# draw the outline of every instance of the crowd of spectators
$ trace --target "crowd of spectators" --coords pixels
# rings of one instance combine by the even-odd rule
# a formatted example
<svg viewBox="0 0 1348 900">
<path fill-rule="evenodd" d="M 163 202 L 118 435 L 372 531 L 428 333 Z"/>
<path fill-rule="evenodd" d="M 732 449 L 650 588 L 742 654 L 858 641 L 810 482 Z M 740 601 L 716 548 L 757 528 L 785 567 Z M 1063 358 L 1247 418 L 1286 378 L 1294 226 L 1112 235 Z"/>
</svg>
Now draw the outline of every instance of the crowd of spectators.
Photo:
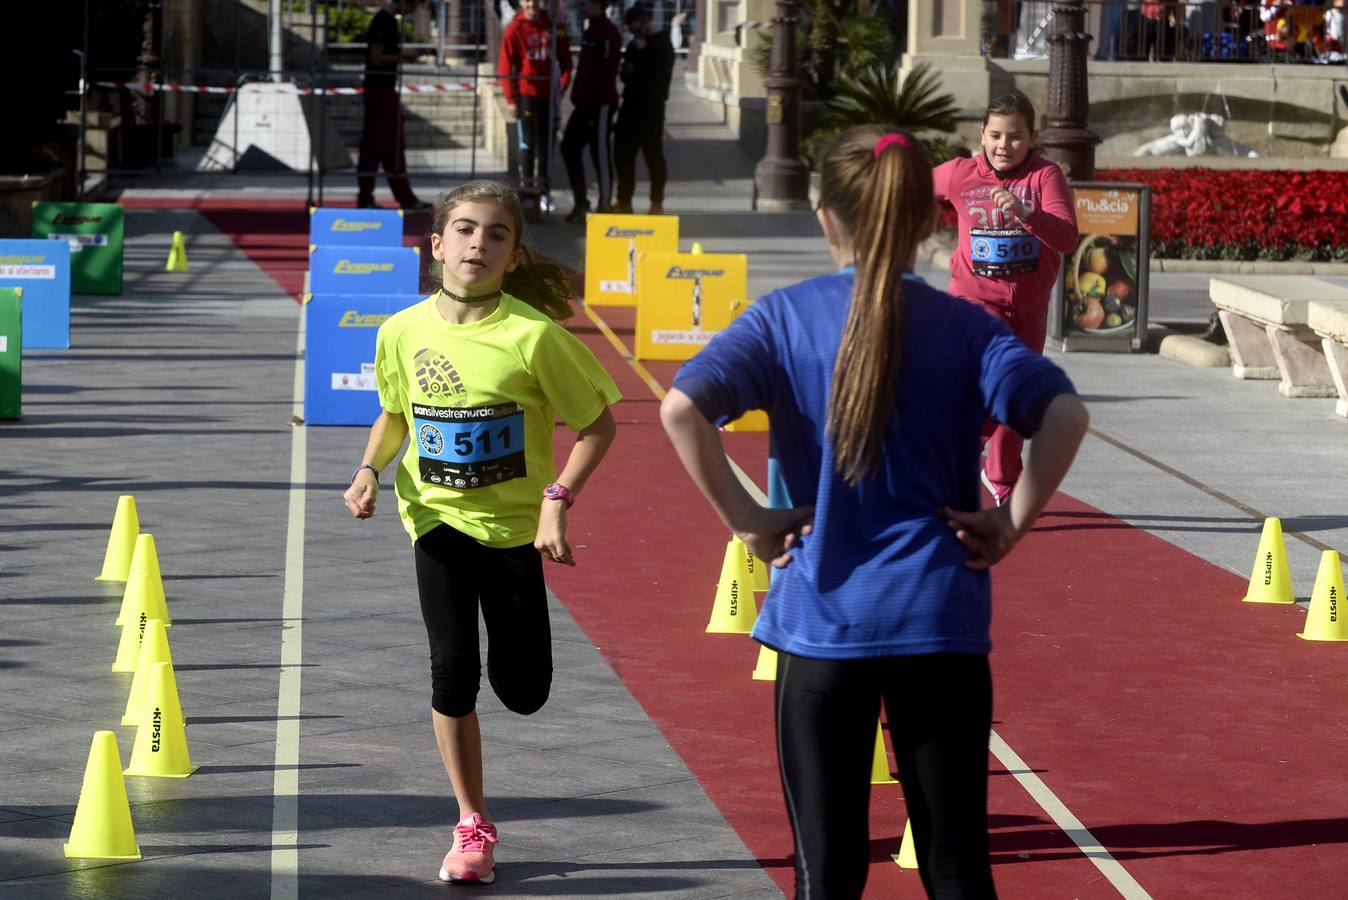
<svg viewBox="0 0 1348 900">
<path fill-rule="evenodd" d="M 1087 30 L 1093 35 L 1092 58 L 1102 61 L 1156 60 L 1165 61 L 1242 61 L 1344 64 L 1345 0 L 1087 0 Z M 987 53 L 996 57 L 1030 58 L 1047 55 L 1047 37 L 1050 31 L 1050 4 L 1044 0 L 987 0 L 984 21 Z"/>
</svg>

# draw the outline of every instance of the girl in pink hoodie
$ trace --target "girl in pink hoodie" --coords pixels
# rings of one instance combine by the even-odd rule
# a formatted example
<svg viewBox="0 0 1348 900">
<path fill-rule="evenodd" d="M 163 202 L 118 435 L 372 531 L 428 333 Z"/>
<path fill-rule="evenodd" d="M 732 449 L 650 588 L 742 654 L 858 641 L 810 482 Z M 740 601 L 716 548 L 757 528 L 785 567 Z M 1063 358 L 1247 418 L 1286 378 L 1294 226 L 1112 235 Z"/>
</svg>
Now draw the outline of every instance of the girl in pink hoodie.
<svg viewBox="0 0 1348 900">
<path fill-rule="evenodd" d="M 951 262 L 952 279 L 947 289 L 953 295 L 981 305 L 1004 322 L 1030 349 L 1041 353 L 1045 343 L 1049 297 L 1060 270 L 1059 254 L 1072 251 L 1079 241 L 1073 199 L 1060 167 L 1033 152 L 1035 111 L 1026 95 L 1016 91 L 994 98 L 987 108 L 981 133 L 981 152 L 973 158 L 956 158 L 933 169 L 937 202 L 948 200 L 956 209 L 960 242 Z M 984 434 L 987 455 L 981 479 L 998 505 L 1004 503 L 1021 472 L 1022 437 L 1008 427 L 990 423 Z"/>
</svg>

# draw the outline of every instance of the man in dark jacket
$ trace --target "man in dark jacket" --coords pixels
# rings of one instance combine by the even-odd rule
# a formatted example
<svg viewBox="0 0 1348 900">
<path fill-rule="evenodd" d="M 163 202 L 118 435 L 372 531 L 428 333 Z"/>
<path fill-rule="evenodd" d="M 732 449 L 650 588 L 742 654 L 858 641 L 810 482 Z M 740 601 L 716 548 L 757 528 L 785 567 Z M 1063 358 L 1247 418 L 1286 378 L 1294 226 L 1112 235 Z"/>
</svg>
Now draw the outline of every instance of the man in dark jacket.
<svg viewBox="0 0 1348 900">
<path fill-rule="evenodd" d="M 390 188 L 400 208 L 419 213 L 429 209 L 429 204 L 419 200 L 413 191 L 406 176 L 405 137 L 403 118 L 398 92 L 398 66 L 402 58 L 400 27 L 395 15 L 411 8 L 413 0 L 392 0 L 372 17 L 365 38 L 367 45 L 363 91 L 364 111 L 357 167 L 358 177 L 357 207 L 375 207 L 374 194 L 375 173 L 382 166 L 388 178 Z"/>
<path fill-rule="evenodd" d="M 617 199 L 613 208 L 614 212 L 631 213 L 635 181 L 635 164 L 638 151 L 643 155 L 650 177 L 650 214 L 662 214 L 667 171 L 663 148 L 663 131 L 665 112 L 675 55 L 668 30 L 653 33 L 649 11 L 640 3 L 626 11 L 624 21 L 634 38 L 626 48 L 620 72 L 624 85 L 622 104 L 617 117 L 614 152 L 618 183 Z"/>
<path fill-rule="evenodd" d="M 581 42 L 581 49 L 572 85 L 571 98 L 574 109 L 567 123 L 561 145 L 561 151 L 575 200 L 575 206 L 567 218 L 567 222 L 583 222 L 590 209 L 588 200 L 583 158 L 583 152 L 587 144 L 597 173 L 598 185 L 597 210 L 608 212 L 612 191 L 610 136 L 611 121 L 618 102 L 616 79 L 621 59 L 621 32 L 606 16 L 603 0 L 581 0 L 579 8 L 587 23 Z"/>
</svg>

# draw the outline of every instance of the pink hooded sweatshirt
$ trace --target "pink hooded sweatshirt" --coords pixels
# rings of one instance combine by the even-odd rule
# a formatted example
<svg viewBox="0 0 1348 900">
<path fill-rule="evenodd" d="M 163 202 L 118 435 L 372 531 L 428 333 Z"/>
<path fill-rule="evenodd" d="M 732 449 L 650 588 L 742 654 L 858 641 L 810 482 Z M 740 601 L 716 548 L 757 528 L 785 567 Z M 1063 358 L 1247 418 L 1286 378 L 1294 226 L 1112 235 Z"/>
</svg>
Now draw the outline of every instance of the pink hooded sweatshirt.
<svg viewBox="0 0 1348 900">
<path fill-rule="evenodd" d="M 998 173 L 981 152 L 971 158 L 956 158 L 940 165 L 933 172 L 936 199 L 951 201 L 958 216 L 959 246 L 951 261 L 952 278 L 948 293 L 1026 316 L 1044 312 L 1061 266 L 1059 254 L 1075 250 L 1079 239 L 1072 195 L 1060 167 L 1033 152 L 1014 172 Z M 998 186 L 1007 188 L 1030 212 L 1023 220 L 1006 215 L 992 200 L 992 193 Z"/>
</svg>

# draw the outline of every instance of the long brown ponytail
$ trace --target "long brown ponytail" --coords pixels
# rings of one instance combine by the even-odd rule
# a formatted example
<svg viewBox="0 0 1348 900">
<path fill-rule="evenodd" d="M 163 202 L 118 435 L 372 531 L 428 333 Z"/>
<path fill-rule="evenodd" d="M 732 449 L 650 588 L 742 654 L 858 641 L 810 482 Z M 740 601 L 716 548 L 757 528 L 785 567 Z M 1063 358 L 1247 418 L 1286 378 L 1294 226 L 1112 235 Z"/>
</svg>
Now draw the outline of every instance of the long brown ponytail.
<svg viewBox="0 0 1348 900">
<path fill-rule="evenodd" d="M 522 252 L 520 261 L 514 270 L 506 273 L 502 283 L 502 291 L 515 297 L 557 321 L 565 320 L 574 313 L 569 301 L 573 295 L 569 278 L 565 270 L 555 263 L 539 259 L 531 248 L 523 242 L 524 221 L 518 193 L 512 188 L 496 181 L 479 180 L 468 182 L 446 193 L 436 206 L 431 234 L 443 234 L 453 209 L 464 202 L 489 201 L 500 204 L 511 217 L 517 248 Z"/>
<path fill-rule="evenodd" d="M 823 158 L 820 203 L 851 239 L 857 270 L 849 312 L 836 358 L 826 429 L 834 443 L 836 471 L 853 487 L 876 471 L 895 409 L 897 386 L 902 364 L 904 317 L 902 279 L 931 220 L 934 203 L 930 158 L 919 140 L 887 126 L 866 125 L 847 130 L 833 143 Z"/>
</svg>

